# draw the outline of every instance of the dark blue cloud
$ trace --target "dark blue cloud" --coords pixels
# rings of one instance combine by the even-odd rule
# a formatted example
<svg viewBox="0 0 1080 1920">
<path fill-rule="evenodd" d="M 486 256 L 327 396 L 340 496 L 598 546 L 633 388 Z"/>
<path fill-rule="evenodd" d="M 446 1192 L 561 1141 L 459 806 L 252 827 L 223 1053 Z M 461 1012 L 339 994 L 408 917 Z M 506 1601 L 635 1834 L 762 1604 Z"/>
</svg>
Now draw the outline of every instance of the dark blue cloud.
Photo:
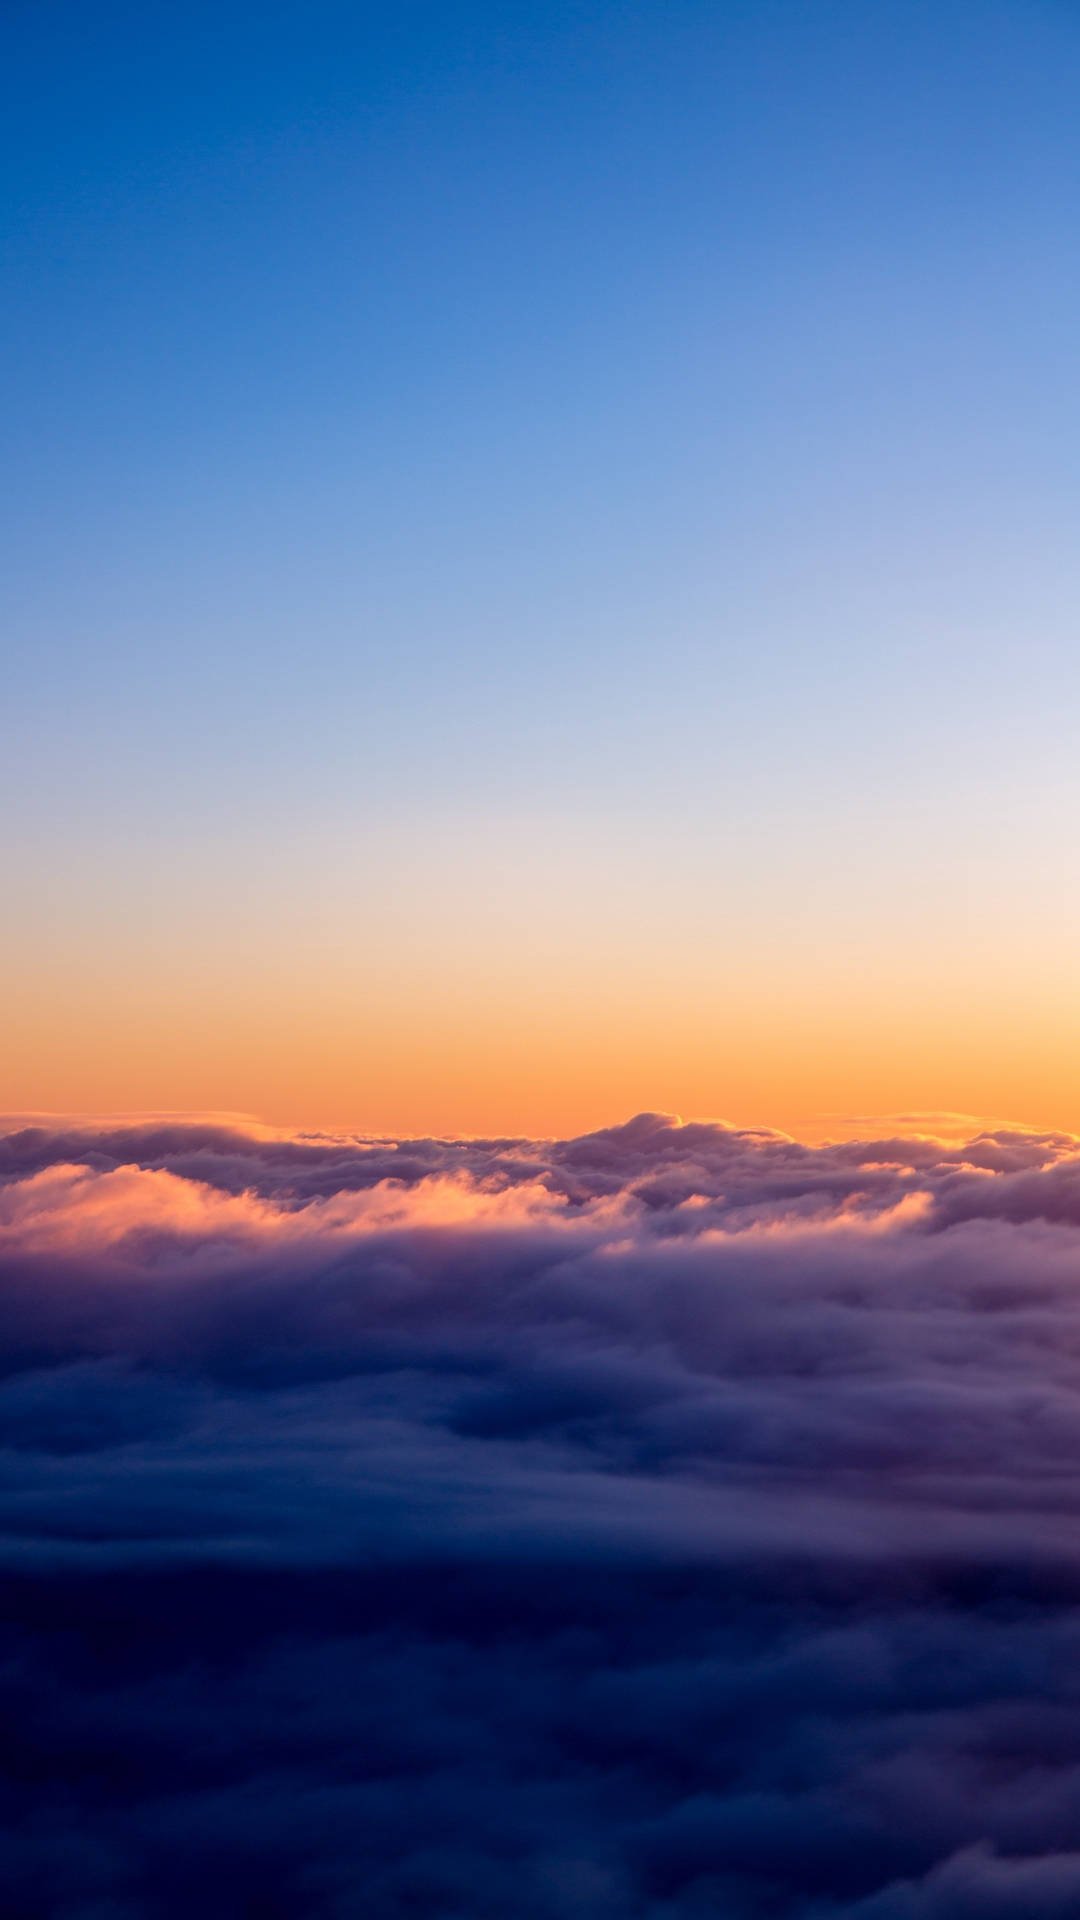
<svg viewBox="0 0 1080 1920">
<path fill-rule="evenodd" d="M 1080 1913 L 1080 1157 L 1071 1138 L 1001 1130 L 955 1146 L 914 1135 L 810 1149 L 777 1136 L 646 1117 L 573 1142 L 292 1140 L 208 1125 L 22 1131 L 0 1140 L 0 1688 L 4 1696 L 0 1910 L 29 1920 L 248 1915 L 636 1920 L 1049 1920 Z"/>
</svg>

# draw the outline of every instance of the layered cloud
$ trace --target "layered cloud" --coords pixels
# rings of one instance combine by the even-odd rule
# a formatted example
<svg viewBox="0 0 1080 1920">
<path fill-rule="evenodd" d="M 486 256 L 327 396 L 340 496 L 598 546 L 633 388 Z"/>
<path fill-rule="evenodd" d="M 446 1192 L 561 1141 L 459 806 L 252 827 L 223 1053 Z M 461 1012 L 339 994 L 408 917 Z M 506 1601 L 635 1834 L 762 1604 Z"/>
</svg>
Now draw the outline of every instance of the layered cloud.
<svg viewBox="0 0 1080 1920">
<path fill-rule="evenodd" d="M 1080 1143 L 1068 1136 L 997 1128 L 960 1143 L 917 1132 L 811 1148 L 782 1137 L 648 1116 L 572 1141 L 299 1138 L 211 1123 L 16 1129 L 0 1139 L 0 1287 L 6 1331 L 0 1395 L 0 1523 L 10 1742 L 0 1907 L 67 1920 L 158 1914 L 348 1916 L 610 1916 L 610 1920 L 936 1920 L 1080 1915 Z"/>
</svg>

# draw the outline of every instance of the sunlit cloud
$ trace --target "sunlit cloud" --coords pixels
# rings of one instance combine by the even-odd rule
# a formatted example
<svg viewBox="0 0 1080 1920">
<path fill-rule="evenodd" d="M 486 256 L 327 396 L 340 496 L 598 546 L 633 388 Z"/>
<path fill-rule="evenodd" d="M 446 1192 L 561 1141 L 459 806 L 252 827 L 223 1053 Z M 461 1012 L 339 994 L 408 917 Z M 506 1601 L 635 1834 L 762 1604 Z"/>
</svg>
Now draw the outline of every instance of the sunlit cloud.
<svg viewBox="0 0 1080 1920">
<path fill-rule="evenodd" d="M 380 1913 L 406 1912 L 423 1831 L 427 1909 L 617 1920 L 695 1920 L 718 1911 L 791 1920 L 1062 1920 L 1075 1909 L 1080 1772 L 1073 1729 L 1080 1609 L 1080 1141 L 1020 1128 L 893 1131 L 810 1148 L 781 1134 L 644 1114 L 624 1125 L 565 1140 L 307 1137 L 205 1117 L 23 1127 L 0 1136 L 0 1295 L 7 1333 L 0 1391 L 0 1558 L 5 1570 L 11 1721 L 65 1807 L 71 1858 L 31 1824 L 0 1862 L 0 1893 L 14 1912 L 29 1882 L 63 1902 L 154 1884 L 178 1830 L 199 1870 L 213 1857 L 233 1905 L 268 1847 L 284 1908 L 333 1920 L 357 1884 L 382 1887 Z M 107 1802 L 70 1796 L 88 1742 L 128 1784 Z"/>
</svg>

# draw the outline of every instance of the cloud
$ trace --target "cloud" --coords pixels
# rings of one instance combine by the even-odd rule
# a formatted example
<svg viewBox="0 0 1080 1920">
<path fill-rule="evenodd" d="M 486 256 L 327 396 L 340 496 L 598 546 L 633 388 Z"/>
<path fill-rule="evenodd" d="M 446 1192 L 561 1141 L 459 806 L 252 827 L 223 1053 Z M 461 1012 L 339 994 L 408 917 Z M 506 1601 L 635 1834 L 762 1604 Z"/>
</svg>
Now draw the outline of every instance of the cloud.
<svg viewBox="0 0 1080 1920">
<path fill-rule="evenodd" d="M 0 1908 L 17 1914 L 381 1916 L 611 1916 L 611 1920 L 932 1920 L 1080 1914 L 1080 1142 L 1068 1135 L 992 1127 L 965 1140 L 918 1131 L 819 1145 L 650 1114 L 578 1140 L 398 1140 L 281 1133 L 208 1119 L 21 1126 L 0 1137 L 0 1556 L 6 1754 Z"/>
</svg>

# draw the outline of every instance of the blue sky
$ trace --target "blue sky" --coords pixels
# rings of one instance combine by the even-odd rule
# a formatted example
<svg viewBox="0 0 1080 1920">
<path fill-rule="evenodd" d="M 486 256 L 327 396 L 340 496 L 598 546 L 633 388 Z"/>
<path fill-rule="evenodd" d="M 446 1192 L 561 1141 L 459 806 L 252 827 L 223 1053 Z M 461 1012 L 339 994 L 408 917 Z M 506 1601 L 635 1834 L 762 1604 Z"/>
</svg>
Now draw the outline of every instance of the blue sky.
<svg viewBox="0 0 1080 1920">
<path fill-rule="evenodd" d="M 730 905 L 724 933 L 747 958 L 778 935 L 771 907 L 820 868 L 824 920 L 869 877 L 863 915 L 894 949 L 906 924 L 873 890 L 919 905 L 930 847 L 936 901 L 989 889 L 949 940 L 1006 938 L 1013 880 L 1051 945 L 1071 854 L 1076 690 L 1080 24 L 1068 6 L 1019 4 L 445 6 L 245 5 L 12 6 L 4 24 L 6 474 L 3 594 L 9 665 L 3 784 L 16 818 L 10 886 L 24 913 L 18 966 L 38 964 L 45 891 L 51 954 L 110 942 L 77 905 L 87 874 L 121 944 L 145 902 L 147 859 L 176 862 L 185 924 L 211 926 L 230 870 L 265 878 L 258 939 L 268 938 L 276 898 L 386 847 L 425 897 L 456 860 L 475 904 L 493 834 L 541 836 L 563 868 L 663 863 L 667 846 Z M 525 920 L 549 919 L 544 877 L 532 875 Z M 691 915 L 683 949 L 716 937 Z"/>
</svg>

